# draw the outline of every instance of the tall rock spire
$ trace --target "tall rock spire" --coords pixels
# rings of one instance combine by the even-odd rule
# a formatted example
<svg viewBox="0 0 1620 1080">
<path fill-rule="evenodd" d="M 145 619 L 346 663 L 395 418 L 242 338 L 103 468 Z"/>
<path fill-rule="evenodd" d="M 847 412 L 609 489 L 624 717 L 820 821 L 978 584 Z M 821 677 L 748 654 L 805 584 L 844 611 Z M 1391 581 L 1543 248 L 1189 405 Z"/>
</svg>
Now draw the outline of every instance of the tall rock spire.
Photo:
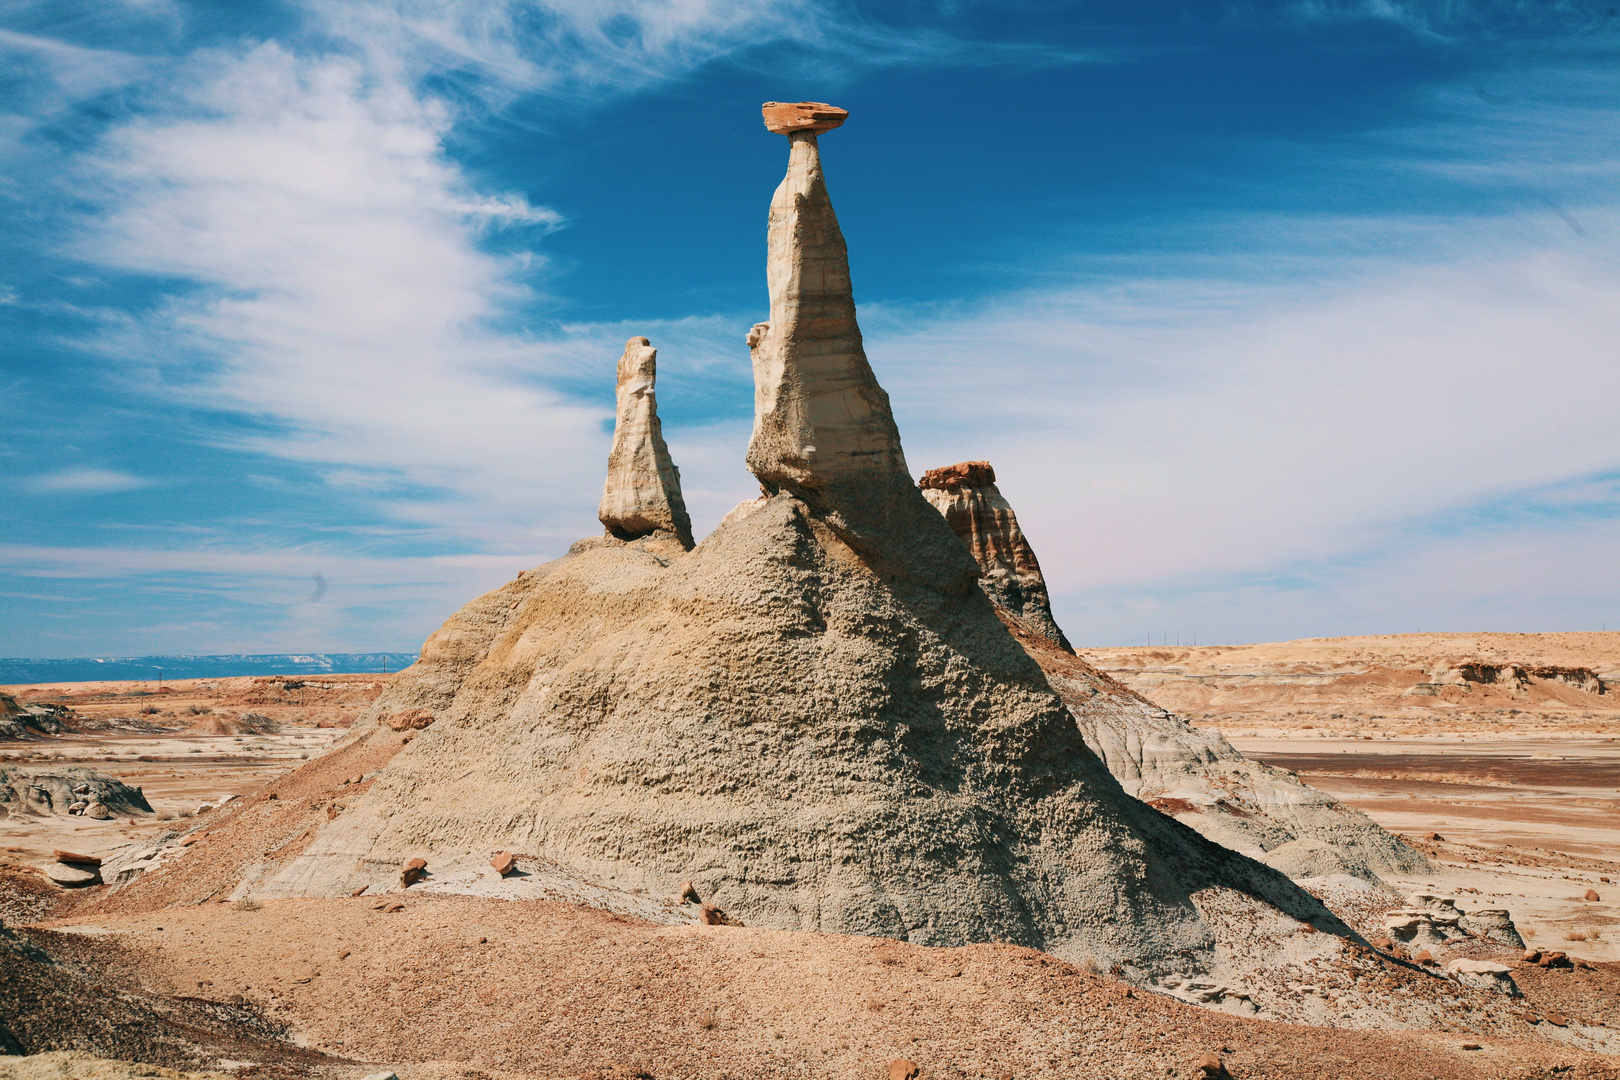
<svg viewBox="0 0 1620 1080">
<path fill-rule="evenodd" d="M 857 322 L 845 242 L 824 183 L 816 135 L 841 125 L 848 113 L 823 103 L 765 104 L 766 127 L 791 139 L 788 170 L 771 203 L 768 232 L 767 281 L 770 298 L 770 322 L 757 324 L 748 336 L 756 385 L 756 416 L 746 464 L 769 493 L 786 492 L 802 500 L 848 542 L 884 570 L 953 592 L 965 589 L 978 569 L 911 481 L 888 398 L 868 364 Z"/>
<path fill-rule="evenodd" d="M 679 475 L 661 433 L 655 397 L 656 352 L 646 337 L 630 338 L 617 367 L 617 418 L 603 496 L 599 506 L 599 518 L 611 535 L 624 540 L 632 540 L 662 532 L 676 537 L 688 550 L 693 547 L 692 530 L 680 488 Z"/>
</svg>

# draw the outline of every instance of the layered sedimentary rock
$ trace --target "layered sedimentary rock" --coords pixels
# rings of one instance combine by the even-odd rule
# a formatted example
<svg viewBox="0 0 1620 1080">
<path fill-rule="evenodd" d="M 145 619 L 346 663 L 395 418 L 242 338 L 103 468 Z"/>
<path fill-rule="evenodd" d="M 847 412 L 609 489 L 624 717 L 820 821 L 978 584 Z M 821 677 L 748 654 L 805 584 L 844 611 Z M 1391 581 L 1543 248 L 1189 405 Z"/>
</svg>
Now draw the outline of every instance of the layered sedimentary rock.
<svg viewBox="0 0 1620 1080">
<path fill-rule="evenodd" d="M 693 547 L 692 529 L 681 492 L 679 476 L 662 435 L 655 394 L 656 352 L 646 337 L 633 337 L 628 341 L 617 368 L 617 414 L 604 491 L 599 507 L 599 518 L 611 536 L 628 541 L 661 534 L 677 538 L 685 549 Z"/>
<path fill-rule="evenodd" d="M 1068 652 L 1074 651 L 1053 618 L 1047 589 L 1037 558 L 1019 526 L 1015 513 L 995 485 L 995 473 L 989 462 L 977 461 L 927 471 L 918 483 L 926 500 L 942 515 L 976 561 L 981 573 L 980 586 L 999 608 L 1019 619 L 1029 631 L 1044 637 Z"/>
<path fill-rule="evenodd" d="M 1246 759 L 1218 732 L 1203 732 L 1123 686 L 1075 656 L 1053 619 L 1038 562 L 1010 507 L 994 485 L 994 471 L 989 462 L 966 462 L 926 472 L 920 483 L 924 494 L 950 525 L 982 570 L 981 587 L 1073 714 L 1089 750 L 1099 756 L 1126 791 L 1222 845 L 1250 855 L 1297 878 L 1346 873 L 1369 879 L 1381 873 L 1409 873 L 1432 868 L 1422 855 L 1378 826 L 1368 816 L 1301 782 L 1295 774 Z"/>
<path fill-rule="evenodd" d="M 965 590 L 978 571 L 912 483 L 888 400 L 867 360 L 857 320 L 845 243 L 823 178 L 815 123 L 771 127 L 791 132 L 788 170 L 771 203 L 768 228 L 767 280 L 771 321 L 755 325 L 748 337 L 755 378 L 755 422 L 745 461 L 768 494 L 792 494 L 866 558 L 876 560 L 883 570 L 949 591 Z M 830 107 L 806 102 L 800 109 L 813 115 Z M 767 121 L 781 105 L 766 105 Z"/>
</svg>

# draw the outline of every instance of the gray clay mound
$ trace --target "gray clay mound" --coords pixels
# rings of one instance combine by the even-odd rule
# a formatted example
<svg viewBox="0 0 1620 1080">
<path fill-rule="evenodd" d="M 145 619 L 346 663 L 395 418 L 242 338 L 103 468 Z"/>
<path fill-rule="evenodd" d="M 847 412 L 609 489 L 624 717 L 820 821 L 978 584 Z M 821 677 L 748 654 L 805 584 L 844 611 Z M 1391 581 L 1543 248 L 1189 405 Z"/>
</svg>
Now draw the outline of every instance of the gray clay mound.
<svg viewBox="0 0 1620 1080">
<path fill-rule="evenodd" d="M 778 496 L 725 525 L 690 554 L 669 560 L 616 540 L 596 540 L 465 607 L 426 643 L 420 663 L 400 674 L 358 727 L 408 709 L 431 709 L 436 718 L 265 892 L 338 896 L 394 876 L 405 859 L 423 856 L 434 868 L 485 860 L 496 849 L 530 853 L 620 889 L 670 895 L 689 879 L 703 896 L 749 925 L 881 935 L 937 945 L 1004 939 L 1065 954 L 1158 967 L 1157 959 L 1213 953 L 1216 942 L 1196 894 L 1221 887 L 1326 930 L 1343 929 L 1321 905 L 1277 872 L 1218 846 L 1130 797 L 1087 749 L 1072 716 L 978 589 L 952 595 L 878 574 L 792 496 Z"/>
<path fill-rule="evenodd" d="M 264 714 L 248 712 L 232 717 L 215 713 L 204 716 L 180 733 L 186 735 L 225 736 L 271 734 L 280 731 L 280 724 Z"/>
<path fill-rule="evenodd" d="M 122 816 L 151 813 L 152 809 L 140 788 L 130 786 L 117 779 L 88 767 L 39 767 L 0 766 L 0 814 L 23 816 L 67 815 L 80 816 L 88 811 L 91 817 Z"/>
</svg>

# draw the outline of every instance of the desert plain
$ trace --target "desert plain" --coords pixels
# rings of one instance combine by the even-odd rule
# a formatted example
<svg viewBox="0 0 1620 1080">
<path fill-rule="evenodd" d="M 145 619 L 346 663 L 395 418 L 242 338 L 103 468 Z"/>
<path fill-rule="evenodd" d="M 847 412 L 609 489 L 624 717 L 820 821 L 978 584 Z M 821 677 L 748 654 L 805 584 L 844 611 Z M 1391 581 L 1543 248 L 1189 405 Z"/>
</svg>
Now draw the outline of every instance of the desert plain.
<svg viewBox="0 0 1620 1080">
<path fill-rule="evenodd" d="M 1202 1055 L 1216 1053 L 1230 1076 L 1615 1076 L 1614 1052 L 1582 1053 L 1570 1030 L 1620 1028 L 1620 693 L 1579 691 L 1528 676 L 1522 686 L 1472 683 L 1412 694 L 1431 672 L 1471 660 L 1620 672 L 1620 633 L 1519 635 L 1395 635 L 1224 647 L 1078 649 L 1095 666 L 1261 760 L 1290 769 L 1414 844 L 1440 868 L 1424 880 L 1389 880 L 1392 890 L 1475 897 L 1509 909 L 1528 945 L 1591 960 L 1579 970 L 1513 965 L 1524 997 L 1506 1003 L 1454 1002 L 1437 1030 L 1370 1031 L 1236 1017 L 1198 1008 L 1023 947 L 989 944 L 933 949 L 891 939 L 643 921 L 546 890 L 523 902 L 455 895 L 406 896 L 403 909 L 386 913 L 373 898 L 159 903 L 147 911 L 118 910 L 46 879 L 56 849 L 112 859 L 165 833 L 206 834 L 213 807 L 264 796 L 298 767 L 328 754 L 337 772 L 367 768 L 344 760 L 355 718 L 384 691 L 389 675 L 290 677 L 3 687 L 19 704 L 46 703 L 71 710 L 61 732 L 0 743 L 0 765 L 92 766 L 142 789 L 154 813 L 112 819 L 0 817 L 5 881 L 0 917 L 19 942 L 47 942 L 57 970 L 27 988 L 80 1054 L 21 1059 L 87 1076 L 93 1054 L 237 1076 L 362 1076 L 389 1069 L 404 1078 L 558 1076 L 883 1076 L 890 1061 L 914 1061 L 924 1076 L 1195 1076 Z M 1419 977 L 1402 994 L 1437 993 Z"/>
</svg>

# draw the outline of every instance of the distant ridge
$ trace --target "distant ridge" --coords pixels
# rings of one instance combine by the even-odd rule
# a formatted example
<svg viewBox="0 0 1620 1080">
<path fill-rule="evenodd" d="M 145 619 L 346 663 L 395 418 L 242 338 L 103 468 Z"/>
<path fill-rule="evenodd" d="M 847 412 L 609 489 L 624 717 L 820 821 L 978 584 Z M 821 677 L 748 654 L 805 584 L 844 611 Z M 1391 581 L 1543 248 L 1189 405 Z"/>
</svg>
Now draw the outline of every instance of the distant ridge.
<svg viewBox="0 0 1620 1080">
<path fill-rule="evenodd" d="M 192 655 L 188 654 L 64 659 L 0 658 L 0 685 L 63 682 L 155 679 L 160 668 L 164 680 L 289 674 L 306 675 L 395 672 L 417 661 L 414 653 L 374 652 L 370 653 L 340 653 Z"/>
</svg>

